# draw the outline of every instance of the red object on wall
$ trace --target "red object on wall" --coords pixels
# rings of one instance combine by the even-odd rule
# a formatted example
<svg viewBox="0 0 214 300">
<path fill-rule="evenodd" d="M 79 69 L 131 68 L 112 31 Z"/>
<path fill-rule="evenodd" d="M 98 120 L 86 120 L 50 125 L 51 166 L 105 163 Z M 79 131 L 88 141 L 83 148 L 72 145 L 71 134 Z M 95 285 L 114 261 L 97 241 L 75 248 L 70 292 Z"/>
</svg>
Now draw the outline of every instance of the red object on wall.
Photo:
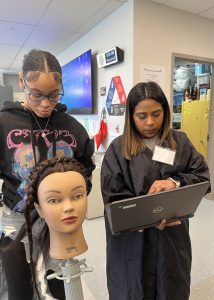
<svg viewBox="0 0 214 300">
<path fill-rule="evenodd" d="M 104 140 L 107 134 L 107 127 L 106 120 L 104 119 L 102 120 L 101 120 L 100 124 L 100 128 L 98 134 L 95 135 L 95 139 L 97 148 L 98 149 Z"/>
<path fill-rule="evenodd" d="M 101 114 L 101 118 L 99 131 L 95 136 L 95 143 L 96 141 L 97 151 L 98 149 L 105 139 L 107 135 L 107 131 L 106 116 L 106 111 L 104 107 Z"/>
</svg>

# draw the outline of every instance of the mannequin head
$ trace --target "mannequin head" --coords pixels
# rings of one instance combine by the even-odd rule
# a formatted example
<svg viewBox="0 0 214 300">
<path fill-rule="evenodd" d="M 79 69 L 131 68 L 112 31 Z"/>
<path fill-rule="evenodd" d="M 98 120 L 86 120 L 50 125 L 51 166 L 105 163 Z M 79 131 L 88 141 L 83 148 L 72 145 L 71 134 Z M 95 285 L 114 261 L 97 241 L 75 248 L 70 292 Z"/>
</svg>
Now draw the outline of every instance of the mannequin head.
<svg viewBox="0 0 214 300">
<path fill-rule="evenodd" d="M 48 226 L 50 239 L 50 246 L 49 253 L 52 258 L 59 259 L 64 259 L 71 258 L 80 254 L 81 254 L 87 250 L 87 246 L 83 235 L 82 224 L 86 216 L 87 204 L 87 196 L 86 181 L 82 174 L 76 171 L 66 171 L 64 172 L 58 172 L 50 174 L 43 179 L 38 186 L 37 194 L 38 198 L 38 203 L 35 203 L 35 207 L 38 213 Z"/>
<path fill-rule="evenodd" d="M 18 241 L 23 238 L 25 231 L 27 234 L 29 242 L 30 263 L 33 280 L 37 291 L 35 267 L 39 254 L 34 252 L 32 233 L 32 228 L 35 222 L 41 217 L 44 221 L 42 227 L 39 231 L 38 241 L 40 250 L 44 256 L 44 260 L 47 260 L 51 254 L 51 247 L 60 253 L 59 258 L 67 258 L 76 256 L 86 251 L 87 247 L 82 230 L 82 223 L 84 220 L 86 212 L 86 202 L 87 194 L 90 189 L 90 182 L 86 174 L 84 167 L 75 159 L 66 157 L 55 158 L 51 158 L 39 163 L 34 169 L 30 177 L 30 183 L 28 187 L 28 192 L 26 206 L 24 211 L 25 221 L 25 227 L 21 230 L 17 239 Z M 66 257 L 61 257 L 62 249 L 65 253 Z"/>
<path fill-rule="evenodd" d="M 30 177 L 30 183 L 28 187 L 28 194 L 24 213 L 26 221 L 26 229 L 29 241 L 30 260 L 33 278 L 35 273 L 35 262 L 38 257 L 38 253 L 34 253 L 35 259 L 33 261 L 33 250 L 32 227 L 35 222 L 40 218 L 44 219 L 43 226 L 39 233 L 39 245 L 45 259 L 50 256 L 60 259 L 68 258 L 76 256 L 86 251 L 87 247 L 82 230 L 82 224 L 85 218 L 87 206 L 87 194 L 89 190 L 89 182 L 84 167 L 76 159 L 65 157 L 56 158 L 51 158 L 39 163 L 34 169 Z M 51 248 L 57 251 L 53 256 Z"/>
<path fill-rule="evenodd" d="M 41 218 L 45 220 L 50 230 L 58 232 L 63 234 L 67 234 L 74 233 L 82 224 L 85 218 L 87 206 L 87 195 L 86 182 L 84 177 L 79 172 L 75 171 L 68 171 L 64 172 L 59 172 L 53 173 L 44 178 L 40 183 L 38 187 L 38 203 L 35 203 L 35 207 Z"/>
</svg>

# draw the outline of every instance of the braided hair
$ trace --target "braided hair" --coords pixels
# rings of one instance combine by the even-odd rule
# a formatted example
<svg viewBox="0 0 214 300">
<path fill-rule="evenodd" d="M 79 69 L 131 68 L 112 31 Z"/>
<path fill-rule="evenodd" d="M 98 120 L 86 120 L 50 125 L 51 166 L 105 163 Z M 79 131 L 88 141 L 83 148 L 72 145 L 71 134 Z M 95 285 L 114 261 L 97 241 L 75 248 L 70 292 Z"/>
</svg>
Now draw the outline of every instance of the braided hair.
<svg viewBox="0 0 214 300">
<path fill-rule="evenodd" d="M 62 156 L 64 157 L 54 157 L 43 161 L 36 165 L 30 177 L 30 182 L 28 186 L 27 199 L 25 208 L 24 212 L 25 222 L 25 233 L 27 234 L 29 242 L 30 266 L 31 267 L 32 277 L 35 288 L 39 298 L 40 298 L 39 293 L 36 282 L 36 276 L 35 267 L 38 260 L 39 252 L 35 253 L 33 251 L 33 237 L 32 230 L 33 224 L 40 218 L 35 208 L 35 203 L 39 203 L 37 195 L 39 185 L 45 177 L 51 174 L 70 171 L 74 171 L 80 173 L 85 179 L 87 187 L 88 192 L 90 187 L 89 180 L 87 177 L 86 172 L 82 164 L 77 161 L 76 159 Z M 39 235 L 39 250 L 43 253 L 44 259 L 47 259 L 49 253 L 50 241 L 49 232 L 47 224 L 44 221 L 43 227 Z M 19 237 L 20 240 L 20 234 Z"/>
<path fill-rule="evenodd" d="M 59 62 L 54 55 L 47 51 L 45 51 L 37 49 L 32 49 L 24 56 L 22 68 L 23 77 L 29 82 L 38 79 L 39 76 L 41 72 L 47 73 L 49 72 L 53 72 L 55 80 L 61 83 L 62 79 L 62 70 L 60 65 Z"/>
</svg>

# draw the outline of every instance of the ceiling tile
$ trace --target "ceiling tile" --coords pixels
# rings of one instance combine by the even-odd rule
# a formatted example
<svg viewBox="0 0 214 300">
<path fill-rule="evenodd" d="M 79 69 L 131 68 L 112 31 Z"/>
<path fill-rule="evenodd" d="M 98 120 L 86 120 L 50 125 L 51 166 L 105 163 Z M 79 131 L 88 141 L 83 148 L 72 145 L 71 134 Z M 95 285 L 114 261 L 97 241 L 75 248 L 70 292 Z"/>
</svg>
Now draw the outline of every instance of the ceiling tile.
<svg viewBox="0 0 214 300">
<path fill-rule="evenodd" d="M 14 54 L 15 56 L 19 51 L 20 47 L 19 46 L 15 46 L 11 45 L 0 44 L 0 58 L 3 59 L 9 59 L 14 58 Z"/>
<path fill-rule="evenodd" d="M 5 69 L 5 71 L 8 67 L 8 64 L 9 66 L 12 62 L 12 57 L 11 59 L 7 58 L 8 59 L 3 58 L 5 59 L 0 58 L 0 69 Z"/>
<path fill-rule="evenodd" d="M 214 7 L 210 9 L 206 11 L 205 11 L 202 13 L 200 13 L 201 16 L 209 18 L 214 19 Z"/>
<path fill-rule="evenodd" d="M 32 48 L 33 47 L 28 47 L 24 46 L 22 47 L 21 47 L 19 52 L 16 57 L 16 60 L 18 60 L 22 61 L 24 57 L 24 55 L 28 53 Z"/>
<path fill-rule="evenodd" d="M 0 0 L 0 20 L 1 20 L 24 23 L 32 24 L 36 24 L 46 8 L 49 2 L 49 0 L 35 0 L 37 1 L 22 0 L 16 1 L 18 0 Z"/>
<path fill-rule="evenodd" d="M 201 1 L 191 0 L 178 0 L 180 1 L 175 0 L 171 0 L 166 3 L 167 6 L 173 7 L 177 9 L 183 10 L 189 12 L 198 14 L 199 13 L 214 6 L 214 4 L 213 0 L 205 0 Z"/>
<path fill-rule="evenodd" d="M 18 60 L 16 59 L 12 64 L 11 62 L 9 69 L 8 68 L 7 72 L 18 73 L 22 70 L 22 60 Z"/>
<path fill-rule="evenodd" d="M 168 0 L 150 0 L 150 1 L 162 4 L 164 4 L 170 1 Z"/>
<path fill-rule="evenodd" d="M 33 29 L 34 27 L 30 25 L 21 24 L 9 22 L 0 21 L 0 43 L 4 44 L 17 45 L 22 45 Z"/>
<path fill-rule="evenodd" d="M 39 25 L 48 25 L 48 26 L 77 32 L 79 27 L 87 21 L 90 16 L 92 16 L 106 4 L 110 0 L 91 0 L 86 2 L 85 0 L 75 0 L 71 1 L 63 0 L 52 0 L 52 1 L 47 10 L 41 19 Z"/>
<path fill-rule="evenodd" d="M 77 33 L 72 33 L 72 35 L 71 35 L 66 39 L 64 39 L 64 41 L 62 43 L 58 44 L 56 49 L 57 51 L 57 55 L 59 54 L 67 48 L 73 43 L 79 39 L 81 37 L 82 37 L 83 34 Z"/>
<path fill-rule="evenodd" d="M 118 8 L 122 5 L 122 3 L 118 1 L 117 2 L 109 1 L 99 10 L 89 18 L 85 21 L 79 29 L 79 31 L 83 32 L 87 32 L 88 31 L 104 20 L 104 19 L 112 13 Z"/>
<path fill-rule="evenodd" d="M 0 70 L 3 65 L 6 70 L 19 72 L 21 68 L 24 55 L 32 48 L 38 48 L 47 50 L 57 56 L 74 42 L 81 37 L 93 27 L 121 5 L 128 0 L 52 0 L 38 0 L 34 1 L 24 0 L 0 0 L 0 47 L 1 45 L 0 54 L 2 65 L 0 63 Z M 11 58 L 9 61 L 5 58 Z"/>
<path fill-rule="evenodd" d="M 77 33 L 73 33 L 68 31 L 55 29 L 41 27 L 37 27 L 32 33 L 31 35 L 26 42 L 25 45 L 26 46 L 34 48 L 49 49 L 59 49 L 61 46 L 64 47 L 63 45 L 66 41 L 66 44 L 72 40 L 73 35 L 75 38 L 80 36 L 81 35 Z"/>
</svg>

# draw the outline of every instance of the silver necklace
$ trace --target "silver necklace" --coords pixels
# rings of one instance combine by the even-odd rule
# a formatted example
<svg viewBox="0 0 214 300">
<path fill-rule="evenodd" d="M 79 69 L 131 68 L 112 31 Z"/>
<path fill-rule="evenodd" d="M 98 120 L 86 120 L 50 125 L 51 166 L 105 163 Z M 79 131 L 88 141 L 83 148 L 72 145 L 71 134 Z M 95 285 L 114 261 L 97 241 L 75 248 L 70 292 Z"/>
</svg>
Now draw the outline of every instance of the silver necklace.
<svg viewBox="0 0 214 300">
<path fill-rule="evenodd" d="M 49 116 L 45 126 L 44 129 L 42 129 L 36 117 L 32 111 L 30 110 L 29 110 L 32 115 L 34 118 L 42 133 L 41 135 L 44 139 L 46 136 L 45 131 L 49 122 L 51 115 L 51 113 Z"/>
</svg>

